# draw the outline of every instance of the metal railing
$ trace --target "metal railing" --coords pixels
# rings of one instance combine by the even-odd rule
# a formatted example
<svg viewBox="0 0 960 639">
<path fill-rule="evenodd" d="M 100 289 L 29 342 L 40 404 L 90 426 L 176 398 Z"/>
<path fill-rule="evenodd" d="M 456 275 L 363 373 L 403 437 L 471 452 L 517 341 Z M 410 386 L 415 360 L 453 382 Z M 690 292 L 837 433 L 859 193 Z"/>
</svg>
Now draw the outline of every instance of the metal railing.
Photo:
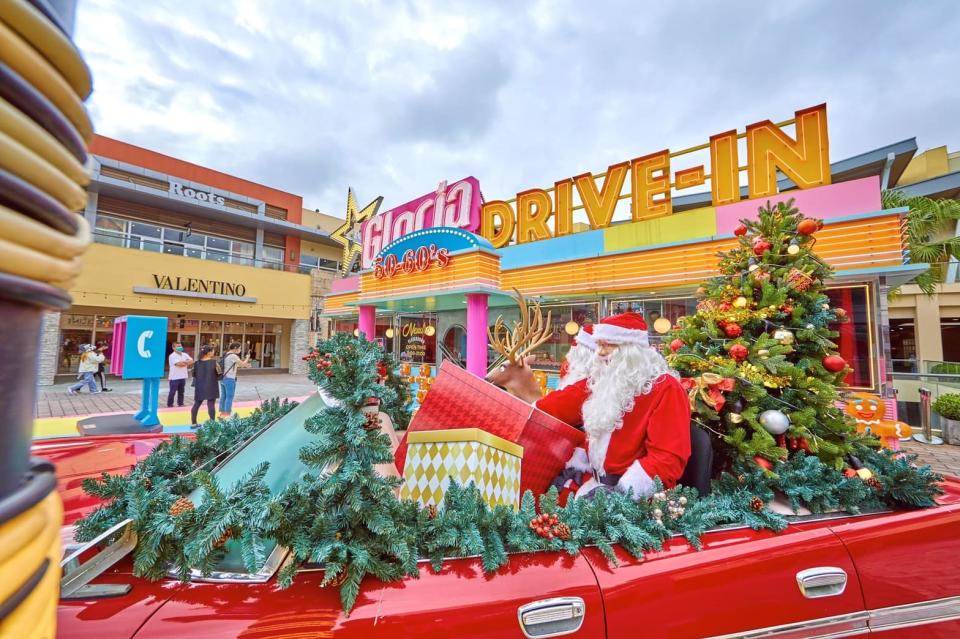
<svg viewBox="0 0 960 639">
<path fill-rule="evenodd" d="M 892 376 L 897 398 L 898 420 L 906 422 L 918 430 L 924 422 L 924 404 L 928 402 L 933 403 L 941 394 L 960 393 L 960 373 L 919 373 L 894 371 Z M 928 424 L 929 428 L 924 430 L 929 434 L 941 434 L 940 417 L 935 411 L 931 411 Z M 960 368 L 960 364 L 948 362 L 934 362 L 924 361 L 922 368 L 929 370 L 952 370 L 952 367 L 937 366 L 944 364 L 953 364 Z"/>
</svg>

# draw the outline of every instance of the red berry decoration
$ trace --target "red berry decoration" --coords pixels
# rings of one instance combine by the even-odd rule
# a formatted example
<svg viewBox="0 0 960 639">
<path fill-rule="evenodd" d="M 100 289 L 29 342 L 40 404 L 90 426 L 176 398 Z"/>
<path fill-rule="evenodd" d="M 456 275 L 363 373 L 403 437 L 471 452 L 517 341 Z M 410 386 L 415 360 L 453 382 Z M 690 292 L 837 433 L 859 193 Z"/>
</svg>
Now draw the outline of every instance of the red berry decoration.
<svg viewBox="0 0 960 639">
<path fill-rule="evenodd" d="M 807 218 L 798 223 L 797 232 L 801 235 L 811 235 L 819 229 L 819 224 L 817 220 Z"/>
<path fill-rule="evenodd" d="M 789 305 L 784 305 L 782 308 L 783 313 L 788 315 L 792 315 L 793 311 L 793 306 Z"/>
<path fill-rule="evenodd" d="M 846 468 L 843 472 L 844 477 L 848 478 L 852 478 L 857 477 L 857 475 L 856 471 L 852 468 Z"/>
<path fill-rule="evenodd" d="M 773 470 L 773 463 L 766 459 L 760 456 L 755 456 L 754 461 L 757 465 L 766 470 L 771 471 Z"/>
<path fill-rule="evenodd" d="M 748 230 L 746 226 L 740 223 L 733 231 L 734 235 L 739 237 L 747 234 Z"/>
<path fill-rule="evenodd" d="M 734 344 L 729 348 L 729 353 L 732 358 L 737 361 L 742 361 L 747 358 L 749 352 L 746 346 L 742 344 Z"/>
<path fill-rule="evenodd" d="M 676 352 L 685 345 L 682 339 L 676 338 L 670 342 L 670 348 L 672 352 Z"/>
<path fill-rule="evenodd" d="M 838 373 L 844 370 L 847 365 L 846 361 L 838 355 L 830 355 L 822 358 L 822 366 L 828 371 L 832 373 Z"/>
<path fill-rule="evenodd" d="M 742 333 L 742 328 L 739 324 L 733 323 L 729 323 L 724 326 L 725 333 L 729 338 L 734 338 L 739 337 Z"/>
</svg>

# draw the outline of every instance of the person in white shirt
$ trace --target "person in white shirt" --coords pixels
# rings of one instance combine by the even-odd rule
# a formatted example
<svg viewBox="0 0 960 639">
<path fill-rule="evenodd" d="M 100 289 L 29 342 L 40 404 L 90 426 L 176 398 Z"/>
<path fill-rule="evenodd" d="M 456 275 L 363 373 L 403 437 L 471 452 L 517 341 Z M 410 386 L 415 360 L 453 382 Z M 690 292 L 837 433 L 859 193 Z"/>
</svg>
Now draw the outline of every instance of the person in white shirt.
<svg viewBox="0 0 960 639">
<path fill-rule="evenodd" d="M 177 397 L 177 406 L 184 407 L 184 397 L 186 381 L 189 367 L 194 360 L 185 352 L 181 343 L 175 342 L 173 345 L 173 350 L 168 357 L 169 369 L 168 379 L 169 385 L 169 391 L 167 401 L 167 407 L 172 407 L 175 394 Z"/>
<path fill-rule="evenodd" d="M 104 361 L 105 357 L 102 353 L 98 352 L 94 346 L 90 344 L 86 344 L 81 347 L 82 354 L 80 358 L 79 371 L 78 377 L 82 378 L 78 382 L 67 389 L 68 394 L 75 395 L 86 385 L 91 393 L 99 393 L 94 380 L 94 374 L 98 371 L 100 363 Z"/>
</svg>

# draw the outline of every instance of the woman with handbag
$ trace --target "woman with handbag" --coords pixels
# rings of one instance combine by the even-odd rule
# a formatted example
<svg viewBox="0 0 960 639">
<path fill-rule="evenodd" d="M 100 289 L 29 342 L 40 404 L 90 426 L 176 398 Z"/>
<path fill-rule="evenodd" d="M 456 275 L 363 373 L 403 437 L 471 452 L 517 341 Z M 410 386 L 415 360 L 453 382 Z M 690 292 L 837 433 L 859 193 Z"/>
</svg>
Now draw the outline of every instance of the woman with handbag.
<svg viewBox="0 0 960 639">
<path fill-rule="evenodd" d="M 191 411 L 191 428 L 198 428 L 197 419 L 199 408 L 203 402 L 207 402 L 207 410 L 210 420 L 215 420 L 215 404 L 219 396 L 219 376 L 218 363 L 214 356 L 214 348 L 208 344 L 201 347 L 199 360 L 192 363 L 194 392 L 194 401 Z"/>
</svg>

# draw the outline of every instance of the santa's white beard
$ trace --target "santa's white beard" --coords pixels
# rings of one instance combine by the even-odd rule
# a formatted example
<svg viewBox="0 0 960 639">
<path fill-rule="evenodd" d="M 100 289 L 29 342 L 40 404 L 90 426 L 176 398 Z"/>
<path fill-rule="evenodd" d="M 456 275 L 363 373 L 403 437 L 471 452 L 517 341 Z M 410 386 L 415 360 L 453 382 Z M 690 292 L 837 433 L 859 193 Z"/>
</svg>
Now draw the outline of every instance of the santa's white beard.
<svg viewBox="0 0 960 639">
<path fill-rule="evenodd" d="M 565 358 L 568 366 L 566 375 L 559 380 L 558 388 L 561 389 L 573 384 L 588 377 L 592 369 L 596 364 L 597 360 L 595 351 L 591 350 L 585 346 L 579 344 L 570 348 Z"/>
<path fill-rule="evenodd" d="M 670 369 L 662 356 L 654 348 L 632 344 L 623 344 L 607 358 L 596 357 L 589 374 L 588 387 L 590 394 L 582 409 L 584 429 L 587 434 L 590 464 L 599 475 L 604 475 L 604 463 L 612 433 L 623 426 L 623 416 L 633 409 L 636 396 L 649 393 L 655 381 L 665 374 L 676 374 Z"/>
</svg>

